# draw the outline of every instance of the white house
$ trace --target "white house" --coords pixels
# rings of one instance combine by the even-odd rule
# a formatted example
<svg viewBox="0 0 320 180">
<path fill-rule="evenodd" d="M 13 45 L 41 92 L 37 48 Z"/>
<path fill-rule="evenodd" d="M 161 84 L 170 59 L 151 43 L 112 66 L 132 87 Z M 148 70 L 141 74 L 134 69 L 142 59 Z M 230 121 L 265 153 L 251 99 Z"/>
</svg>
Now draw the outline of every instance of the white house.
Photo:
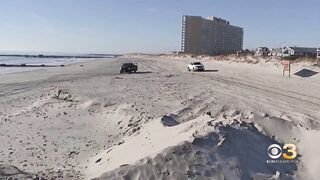
<svg viewBox="0 0 320 180">
<path fill-rule="evenodd" d="M 317 48 L 317 58 L 320 58 L 320 48 Z"/>
<path fill-rule="evenodd" d="M 282 48 L 273 48 L 270 52 L 269 54 L 270 56 L 281 57 L 283 56 L 282 52 Z"/>
<path fill-rule="evenodd" d="M 298 47 L 284 47 L 282 50 L 283 57 L 294 56 L 313 57 L 315 57 L 317 54 L 317 48 Z"/>
<path fill-rule="evenodd" d="M 255 48 L 254 52 L 256 56 L 267 56 L 270 52 L 269 48 L 265 47 L 260 47 L 256 49 Z"/>
</svg>

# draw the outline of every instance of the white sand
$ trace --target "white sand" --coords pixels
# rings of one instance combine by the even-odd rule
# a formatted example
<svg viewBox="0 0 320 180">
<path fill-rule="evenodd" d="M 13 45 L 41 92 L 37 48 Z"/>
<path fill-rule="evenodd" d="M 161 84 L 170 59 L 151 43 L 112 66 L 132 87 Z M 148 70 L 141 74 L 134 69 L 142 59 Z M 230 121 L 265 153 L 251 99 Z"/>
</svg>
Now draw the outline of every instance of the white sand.
<svg viewBox="0 0 320 180">
<path fill-rule="evenodd" d="M 208 59 L 202 60 L 208 71 L 196 73 L 187 72 L 186 63 L 193 60 L 189 58 L 179 58 L 152 56 L 127 56 L 115 59 L 100 60 L 71 65 L 63 68 L 42 70 L 12 74 L 0 75 L 0 168 L 0 177 L 38 177 L 65 179 L 88 179 L 98 177 L 102 179 L 166 179 L 246 179 L 250 178 L 261 179 L 271 178 L 276 179 L 290 178 L 297 179 L 319 179 L 320 159 L 317 155 L 320 147 L 319 139 L 320 101 L 320 74 L 305 78 L 293 75 L 291 79 L 282 76 L 281 66 L 273 61 L 255 64 L 237 63 L 233 61 L 215 61 Z M 273 143 L 293 143 L 297 145 L 300 163 L 282 164 L 267 164 L 267 147 Z M 127 61 L 139 62 L 139 74 L 119 74 L 119 65 Z M 320 68 L 304 64 L 293 64 L 293 73 L 305 68 L 320 72 Z M 163 126 L 161 119 L 169 122 L 174 126 Z"/>
</svg>

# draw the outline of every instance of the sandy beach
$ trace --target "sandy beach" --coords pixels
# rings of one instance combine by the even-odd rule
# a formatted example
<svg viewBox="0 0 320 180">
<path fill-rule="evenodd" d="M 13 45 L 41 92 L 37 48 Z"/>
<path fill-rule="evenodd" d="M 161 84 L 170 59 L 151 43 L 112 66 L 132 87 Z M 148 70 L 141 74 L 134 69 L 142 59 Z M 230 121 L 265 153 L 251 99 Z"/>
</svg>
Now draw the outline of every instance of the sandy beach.
<svg viewBox="0 0 320 180">
<path fill-rule="evenodd" d="M 320 177 L 320 159 L 317 154 L 320 148 L 320 74 L 302 78 L 293 74 L 305 68 L 320 73 L 320 68 L 306 63 L 292 64 L 292 77 L 282 76 L 282 64 L 273 61 L 253 64 L 230 61 L 217 61 L 205 58 L 201 60 L 207 70 L 203 72 L 188 72 L 186 64 L 195 59 L 189 58 L 143 55 L 126 55 L 121 57 L 102 59 L 74 64 L 59 68 L 38 70 L 18 73 L 0 75 L 0 180 L 10 177 L 22 179 L 146 179 L 298 179 L 315 180 Z M 267 151 L 268 145 L 275 144 L 296 144 L 298 156 L 295 162 L 285 163 L 267 163 L 268 158 Z M 125 62 L 138 62 L 139 69 L 137 73 L 127 74 L 119 74 L 119 66 Z"/>
</svg>

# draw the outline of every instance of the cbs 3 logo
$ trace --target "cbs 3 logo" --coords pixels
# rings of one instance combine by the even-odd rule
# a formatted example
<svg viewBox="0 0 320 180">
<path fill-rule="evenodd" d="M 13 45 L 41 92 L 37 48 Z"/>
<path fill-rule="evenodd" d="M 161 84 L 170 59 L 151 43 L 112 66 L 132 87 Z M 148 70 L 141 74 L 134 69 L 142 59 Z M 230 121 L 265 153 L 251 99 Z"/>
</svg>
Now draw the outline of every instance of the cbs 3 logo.
<svg viewBox="0 0 320 180">
<path fill-rule="evenodd" d="M 268 147 L 268 156 L 273 159 L 277 159 L 282 155 L 283 158 L 287 160 L 291 160 L 297 157 L 297 149 L 295 145 L 293 144 L 285 144 L 282 149 L 281 146 L 277 144 L 273 144 Z M 283 152 L 283 150 L 286 150 L 286 152 Z"/>
</svg>

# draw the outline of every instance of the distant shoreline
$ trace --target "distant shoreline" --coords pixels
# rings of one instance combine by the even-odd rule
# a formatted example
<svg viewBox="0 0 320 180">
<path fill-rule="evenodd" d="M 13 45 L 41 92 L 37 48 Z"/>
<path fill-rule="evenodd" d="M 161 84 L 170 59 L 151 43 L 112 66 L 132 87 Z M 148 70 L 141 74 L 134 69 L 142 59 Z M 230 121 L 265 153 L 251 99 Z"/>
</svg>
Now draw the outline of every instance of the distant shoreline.
<svg viewBox="0 0 320 180">
<path fill-rule="evenodd" d="M 58 65 L 53 65 L 39 64 L 41 65 L 33 64 L 0 64 L 0 67 L 62 67 L 66 66 L 64 64 Z"/>
<path fill-rule="evenodd" d="M 37 54 L 39 55 L 31 54 L 0 54 L 0 75 L 4 74 L 17 73 L 21 72 L 30 71 L 46 68 L 57 68 L 66 66 L 71 64 L 82 63 L 87 61 L 96 60 L 110 59 L 115 58 L 122 55 L 108 54 L 87 54 L 79 55 L 75 54 L 61 55 L 49 55 Z"/>
<path fill-rule="evenodd" d="M 46 55 L 40 54 L 36 55 L 20 54 L 0 54 L 0 57 L 16 57 L 33 58 L 113 58 L 121 56 L 122 55 L 110 54 L 97 54 L 79 55 Z"/>
</svg>

